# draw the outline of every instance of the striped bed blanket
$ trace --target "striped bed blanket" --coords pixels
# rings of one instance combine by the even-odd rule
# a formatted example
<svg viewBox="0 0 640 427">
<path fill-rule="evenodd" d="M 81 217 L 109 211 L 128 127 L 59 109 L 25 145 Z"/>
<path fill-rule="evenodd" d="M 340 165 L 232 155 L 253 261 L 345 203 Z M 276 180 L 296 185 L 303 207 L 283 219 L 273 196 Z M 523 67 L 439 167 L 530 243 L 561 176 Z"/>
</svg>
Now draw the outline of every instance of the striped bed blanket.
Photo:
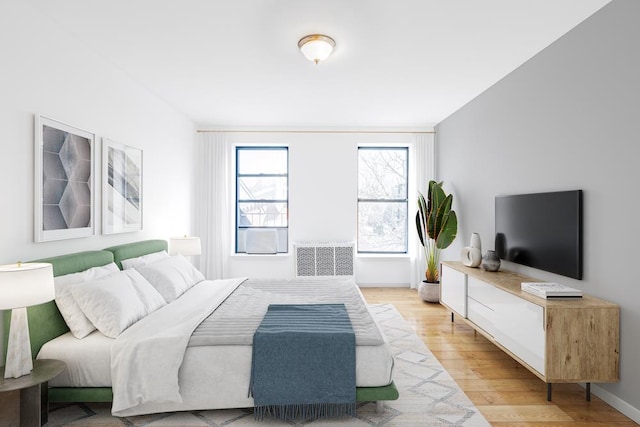
<svg viewBox="0 0 640 427">
<path fill-rule="evenodd" d="M 351 279 L 311 279 L 303 281 L 275 280 L 246 280 L 225 301 L 222 305 L 198 326 L 191 336 L 189 346 L 228 345 L 252 345 L 254 334 L 265 315 L 270 304 L 329 304 L 340 303 L 345 305 L 356 339 L 356 346 L 377 346 L 383 344 L 384 340 L 365 304 L 359 290 Z"/>
</svg>

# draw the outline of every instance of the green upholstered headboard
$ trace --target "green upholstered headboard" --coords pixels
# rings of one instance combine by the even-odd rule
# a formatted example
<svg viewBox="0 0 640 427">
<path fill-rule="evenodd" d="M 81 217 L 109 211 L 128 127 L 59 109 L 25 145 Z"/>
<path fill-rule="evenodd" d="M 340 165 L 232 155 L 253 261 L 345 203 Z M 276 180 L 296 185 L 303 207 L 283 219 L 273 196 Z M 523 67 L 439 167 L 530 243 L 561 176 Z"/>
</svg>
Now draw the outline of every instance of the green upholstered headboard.
<svg viewBox="0 0 640 427">
<path fill-rule="evenodd" d="M 164 240 L 147 240 L 110 247 L 103 250 L 112 252 L 114 257 L 114 261 L 121 270 L 122 268 L 121 261 L 127 259 L 162 251 L 167 250 L 168 246 L 167 242 Z"/>
<path fill-rule="evenodd" d="M 26 308 L 27 312 L 32 355 L 35 358 L 43 344 L 65 333 L 69 330 L 54 301 Z M 113 262 L 113 253 L 105 251 L 86 251 L 37 260 L 34 262 L 46 262 L 52 264 L 54 276 L 59 276 L 83 271 L 89 268 L 104 265 Z M 7 309 L 4 313 L 4 358 L 6 353 L 10 323 L 11 311 Z"/>
</svg>

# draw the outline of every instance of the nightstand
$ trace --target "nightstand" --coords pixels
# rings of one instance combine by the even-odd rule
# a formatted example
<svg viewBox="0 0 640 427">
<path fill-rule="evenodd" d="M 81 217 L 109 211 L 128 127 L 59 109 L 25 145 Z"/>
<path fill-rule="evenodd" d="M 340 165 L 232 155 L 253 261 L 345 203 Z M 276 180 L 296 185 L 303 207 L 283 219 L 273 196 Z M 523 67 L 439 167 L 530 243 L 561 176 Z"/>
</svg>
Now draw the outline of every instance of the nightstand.
<svg viewBox="0 0 640 427">
<path fill-rule="evenodd" d="M 50 359 L 44 359 L 42 360 L 33 360 L 34 367 L 30 374 L 15 378 L 4 379 L 4 367 L 0 368 L 0 393 L 9 392 L 9 391 L 20 390 L 20 426 L 35 426 L 39 427 L 46 423 L 48 419 L 48 381 L 56 377 L 66 369 L 66 364 L 62 361 Z"/>
</svg>

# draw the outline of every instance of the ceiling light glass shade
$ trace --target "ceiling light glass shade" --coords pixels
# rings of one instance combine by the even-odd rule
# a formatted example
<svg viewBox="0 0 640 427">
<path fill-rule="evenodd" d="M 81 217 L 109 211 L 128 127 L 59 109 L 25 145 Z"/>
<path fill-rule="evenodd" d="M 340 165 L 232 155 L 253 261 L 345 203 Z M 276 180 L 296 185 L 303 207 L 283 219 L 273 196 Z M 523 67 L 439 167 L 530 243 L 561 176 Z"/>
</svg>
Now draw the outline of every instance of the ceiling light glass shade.
<svg viewBox="0 0 640 427">
<path fill-rule="evenodd" d="M 335 47 L 335 41 L 331 38 L 325 35 L 314 34 L 303 37 L 298 43 L 300 50 L 305 57 L 317 64 L 321 61 L 326 59 L 332 52 Z"/>
</svg>

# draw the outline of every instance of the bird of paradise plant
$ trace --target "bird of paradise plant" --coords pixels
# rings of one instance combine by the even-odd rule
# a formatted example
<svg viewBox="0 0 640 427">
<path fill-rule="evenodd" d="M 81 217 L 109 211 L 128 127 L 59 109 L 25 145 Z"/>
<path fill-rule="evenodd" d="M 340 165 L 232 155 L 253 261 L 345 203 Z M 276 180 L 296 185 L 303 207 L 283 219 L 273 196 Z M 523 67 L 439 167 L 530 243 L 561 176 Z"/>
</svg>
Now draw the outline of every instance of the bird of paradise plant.
<svg viewBox="0 0 640 427">
<path fill-rule="evenodd" d="M 441 183 L 431 180 L 428 185 L 428 191 L 426 200 L 422 193 L 418 192 L 418 210 L 416 216 L 416 226 L 420 242 L 423 247 L 427 266 L 425 277 L 427 282 L 436 284 L 439 280 L 439 263 L 440 251 L 448 247 L 456 237 L 457 231 L 457 214 L 451 209 L 454 196 L 445 194 Z"/>
</svg>

